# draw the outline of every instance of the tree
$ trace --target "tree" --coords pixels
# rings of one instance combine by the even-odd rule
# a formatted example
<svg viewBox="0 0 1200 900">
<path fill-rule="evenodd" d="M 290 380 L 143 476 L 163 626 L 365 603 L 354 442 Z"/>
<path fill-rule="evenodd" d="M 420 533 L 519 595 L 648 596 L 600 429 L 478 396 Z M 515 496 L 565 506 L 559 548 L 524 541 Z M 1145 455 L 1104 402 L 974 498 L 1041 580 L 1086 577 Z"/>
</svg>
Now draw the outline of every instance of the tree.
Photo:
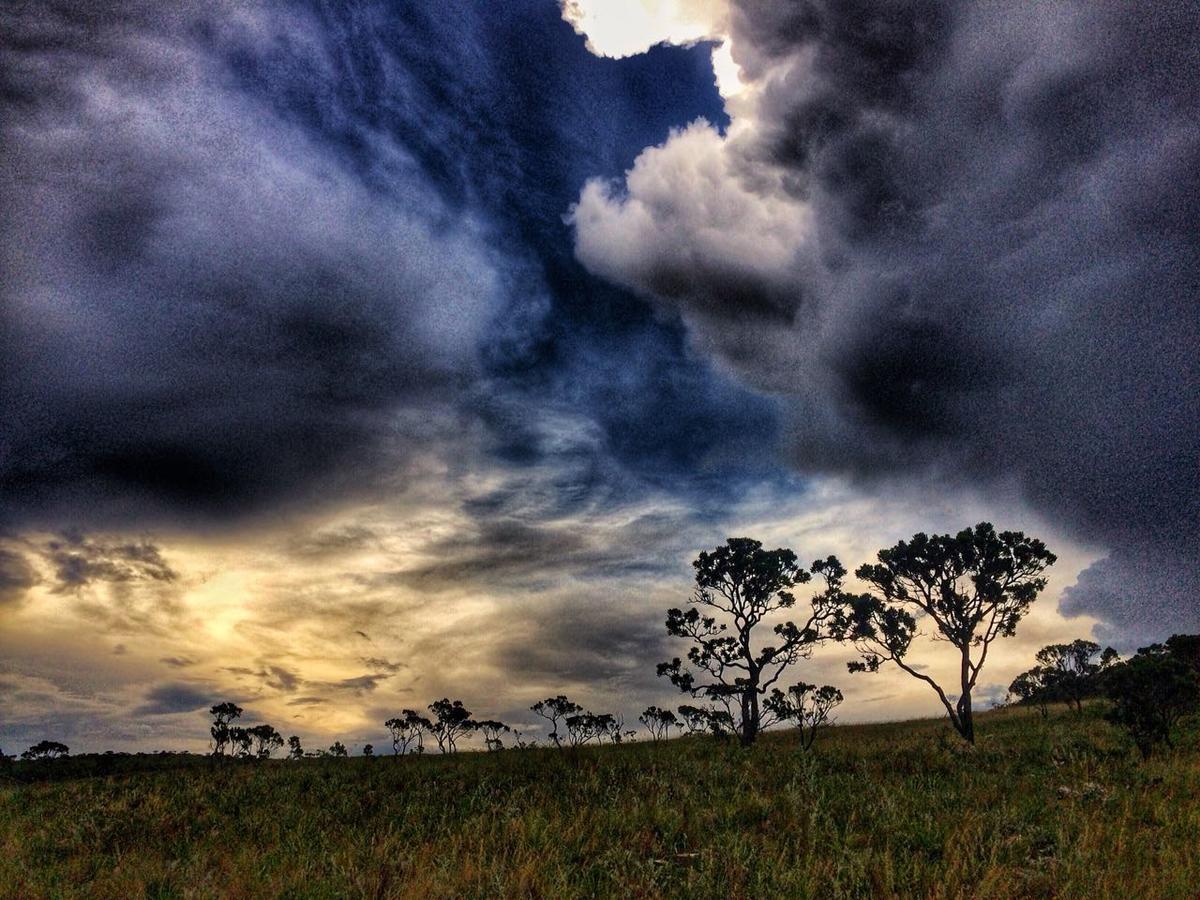
<svg viewBox="0 0 1200 900">
<path fill-rule="evenodd" d="M 409 752 L 418 753 L 423 753 L 423 734 L 427 732 L 432 733 L 433 727 L 431 722 L 412 709 L 404 709 L 401 716 L 389 719 L 384 724 L 389 730 L 392 740 L 394 756 L 398 757 Z"/>
<path fill-rule="evenodd" d="M 269 758 L 276 749 L 283 746 L 284 741 L 281 735 L 270 724 L 260 724 L 245 730 L 247 734 L 255 744 L 255 756 L 260 759 Z"/>
<path fill-rule="evenodd" d="M 624 734 L 624 716 L 611 714 L 601 714 L 596 717 L 601 742 L 606 736 L 613 745 L 622 743 Z"/>
<path fill-rule="evenodd" d="M 1010 685 L 1008 691 L 1009 696 L 1017 698 L 1017 702 L 1024 704 L 1036 703 L 1043 718 L 1048 717 L 1048 702 L 1050 698 L 1050 692 L 1046 682 L 1044 669 L 1039 666 L 1026 671 L 1017 676 Z"/>
<path fill-rule="evenodd" d="M 1040 676 L 1046 690 L 1081 711 L 1082 699 L 1094 692 L 1098 682 L 1098 676 L 1119 660 L 1118 654 L 1110 647 L 1101 652 L 1100 644 L 1082 639 L 1078 639 L 1068 644 L 1051 644 L 1039 650 L 1036 657 L 1040 664 Z"/>
<path fill-rule="evenodd" d="M 791 589 L 812 579 L 810 573 L 797 564 L 796 555 L 788 549 L 763 550 L 761 542 L 747 538 L 732 538 L 712 552 L 702 552 L 694 563 L 696 587 L 687 610 L 669 609 L 666 624 L 668 634 L 691 641 L 688 652 L 689 670 L 679 658 L 658 665 L 658 676 L 666 676 L 679 690 L 723 705 L 732 721 L 736 709 L 738 734 L 743 745 L 752 744 L 762 727 L 760 702 L 787 668 L 809 655 L 817 644 L 838 636 L 840 584 L 845 571 L 835 557 L 816 561 L 810 569 L 825 578 L 826 590 L 813 598 L 809 615 L 801 626 L 787 620 L 772 627 L 779 644 L 757 645 L 755 629 L 773 614 L 796 605 Z M 701 613 L 701 608 L 715 612 L 714 616 Z"/>
<path fill-rule="evenodd" d="M 680 723 L 672 711 L 653 706 L 646 707 L 639 719 L 649 732 L 653 741 L 666 740 L 669 736 L 669 732 L 672 727 L 680 727 Z"/>
<path fill-rule="evenodd" d="M 251 754 L 251 748 L 253 740 L 249 729 L 238 726 L 233 726 L 228 729 L 228 738 L 232 753 L 239 758 L 248 758 Z"/>
<path fill-rule="evenodd" d="M 497 751 L 503 749 L 503 744 L 500 737 L 501 733 L 509 732 L 510 728 L 503 723 L 495 720 L 484 720 L 476 723 L 476 728 L 483 732 L 484 736 L 486 749 L 489 751 Z"/>
<path fill-rule="evenodd" d="M 799 731 L 801 745 L 804 750 L 811 748 L 819 728 L 828 722 L 831 711 L 844 700 L 840 690 L 830 685 L 821 686 L 800 682 L 790 687 L 786 693 L 775 688 L 765 704 L 779 721 L 788 721 L 794 723 Z"/>
<path fill-rule="evenodd" d="M 531 706 L 530 710 L 551 723 L 551 732 L 549 736 L 555 746 L 561 748 L 562 744 L 558 729 L 558 724 L 569 716 L 582 712 L 582 708 L 561 694 L 538 702 Z"/>
<path fill-rule="evenodd" d="M 1173 748 L 1173 731 L 1182 718 L 1200 708 L 1200 674 L 1172 653 L 1157 652 L 1154 647 L 1141 650 L 1128 661 L 1113 668 L 1107 680 L 1107 691 L 1114 704 L 1106 718 L 1128 730 L 1144 759 L 1150 756 L 1155 746 L 1161 743 Z"/>
<path fill-rule="evenodd" d="M 344 758 L 348 757 L 348 751 L 345 745 L 339 740 L 333 743 L 327 752 L 327 756 L 338 758 Z"/>
<path fill-rule="evenodd" d="M 566 716 L 566 736 L 570 741 L 571 746 L 579 746 L 587 743 L 594 738 L 599 739 L 606 730 L 599 720 L 599 716 L 592 713 L 584 712 Z"/>
<path fill-rule="evenodd" d="M 374 749 L 372 744 L 368 743 L 363 746 L 362 756 L 369 759 L 374 757 Z"/>
<path fill-rule="evenodd" d="M 975 743 L 972 695 L 993 641 L 1010 636 L 1046 584 L 1043 571 L 1057 560 L 1041 541 L 1017 532 L 996 533 L 991 523 L 982 523 L 953 535 L 918 535 L 878 552 L 878 563 L 862 565 L 854 574 L 874 590 L 860 595 L 843 594 L 847 615 L 847 634 L 863 656 L 861 661 L 848 664 L 851 671 L 877 671 L 883 662 L 892 662 L 909 675 L 929 685 L 944 706 L 954 728 L 968 742 Z M 934 639 L 949 642 L 958 653 L 958 694 L 954 700 L 934 679 L 907 660 L 918 626 L 918 616 L 934 623 Z"/>
<path fill-rule="evenodd" d="M 214 720 L 210 730 L 214 745 L 213 756 L 222 756 L 230 742 L 230 723 L 241 716 L 243 709 L 232 702 L 225 701 L 209 708 Z"/>
<path fill-rule="evenodd" d="M 733 734 L 733 720 L 727 711 L 713 707 L 699 707 L 685 704 L 678 707 L 678 712 L 689 735 L 707 733 L 719 738 Z"/>
<path fill-rule="evenodd" d="M 1144 655 L 1151 654 L 1165 654 L 1173 656 L 1200 674 L 1200 635 L 1176 634 L 1168 638 L 1165 643 L 1152 645 L 1138 650 L 1138 654 Z"/>
<path fill-rule="evenodd" d="M 293 760 L 303 758 L 304 753 L 299 736 L 293 735 L 288 738 L 288 748 L 289 746 L 288 758 Z"/>
<path fill-rule="evenodd" d="M 52 760 L 69 755 L 69 749 L 65 744 L 48 740 L 42 740 L 21 753 L 21 759 L 29 761 L 38 760 Z"/>
<path fill-rule="evenodd" d="M 437 742 L 440 752 L 445 753 L 453 753 L 457 751 L 456 742 L 461 736 L 474 730 L 476 724 L 470 719 L 471 715 L 460 700 L 451 701 L 446 697 L 429 705 L 429 710 L 435 715 L 430 730 Z"/>
</svg>

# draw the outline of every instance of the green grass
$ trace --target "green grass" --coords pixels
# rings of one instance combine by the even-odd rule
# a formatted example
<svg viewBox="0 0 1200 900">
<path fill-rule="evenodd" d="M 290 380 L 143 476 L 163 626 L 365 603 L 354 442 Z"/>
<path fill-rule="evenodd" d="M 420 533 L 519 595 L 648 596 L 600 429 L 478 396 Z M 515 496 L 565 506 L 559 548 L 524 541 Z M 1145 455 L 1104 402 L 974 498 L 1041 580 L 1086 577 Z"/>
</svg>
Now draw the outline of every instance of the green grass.
<svg viewBox="0 0 1200 900">
<path fill-rule="evenodd" d="M 544 750 L 401 759 L 388 758 L 189 766 L 0 788 L 0 890 L 13 897 L 569 897 L 573 896 L 804 897 L 1196 897 L 1200 892 L 1200 747 L 1192 734 L 1174 751 L 1140 764 L 1128 742 L 1089 708 L 1082 717 L 1059 709 L 1047 720 L 1019 708 L 984 715 L 973 751 L 932 721 L 834 728 L 806 755 L 788 733 L 769 735 L 750 751 L 700 738 L 563 752 Z"/>
</svg>

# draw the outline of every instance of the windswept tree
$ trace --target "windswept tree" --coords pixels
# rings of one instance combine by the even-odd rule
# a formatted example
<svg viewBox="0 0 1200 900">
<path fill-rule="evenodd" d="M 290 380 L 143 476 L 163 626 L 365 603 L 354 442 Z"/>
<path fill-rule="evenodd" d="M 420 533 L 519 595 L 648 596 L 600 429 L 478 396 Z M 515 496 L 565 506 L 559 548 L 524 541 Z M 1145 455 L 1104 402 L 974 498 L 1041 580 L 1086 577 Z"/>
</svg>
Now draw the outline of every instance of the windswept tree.
<svg viewBox="0 0 1200 900">
<path fill-rule="evenodd" d="M 1017 532 L 998 532 L 987 522 L 951 535 L 926 535 L 922 533 L 877 553 L 878 563 L 862 565 L 854 574 L 872 588 L 867 594 L 844 595 L 848 619 L 848 634 L 862 655 L 861 661 L 849 663 L 850 671 L 877 671 L 884 662 L 890 662 L 932 688 L 946 710 L 952 725 L 967 742 L 975 743 L 972 694 L 994 640 L 1012 635 L 1032 603 L 1047 584 L 1042 572 L 1057 559 L 1041 541 Z M 920 619 L 932 622 L 934 639 L 949 642 L 958 655 L 957 696 L 952 694 L 908 658 Z"/>
<path fill-rule="evenodd" d="M 735 722 L 743 746 L 753 743 L 762 727 L 761 701 L 785 671 L 824 641 L 838 636 L 840 583 L 845 571 L 834 557 L 814 562 L 811 571 L 825 578 L 825 590 L 814 597 L 807 616 L 800 625 L 790 620 L 775 623 L 770 632 L 773 638 L 764 643 L 755 629 L 777 614 L 796 606 L 792 589 L 811 580 L 811 574 L 798 564 L 795 553 L 788 549 L 764 550 L 760 541 L 734 537 L 712 552 L 702 552 L 694 562 L 696 585 L 688 610 L 670 609 L 665 623 L 669 634 L 692 642 L 687 655 L 690 668 L 679 658 L 659 664 L 657 671 L 683 692 L 720 704 Z"/>
<path fill-rule="evenodd" d="M 647 729 L 655 742 L 667 739 L 671 728 L 681 727 L 679 721 L 672 711 L 652 705 L 646 708 L 638 719 Z"/>
<path fill-rule="evenodd" d="M 1129 660 L 1114 667 L 1106 680 L 1107 693 L 1114 703 L 1107 716 L 1110 721 L 1125 728 L 1133 739 L 1143 758 L 1148 758 L 1159 743 L 1174 747 L 1174 732 L 1181 719 L 1200 710 L 1200 674 L 1176 655 L 1153 646 L 1141 650 Z"/>
<path fill-rule="evenodd" d="M 260 724 L 247 729 L 247 733 L 254 743 L 254 755 L 260 759 L 268 759 L 275 750 L 283 746 L 284 740 L 275 728 L 268 724 Z"/>
<path fill-rule="evenodd" d="M 293 760 L 303 758 L 305 754 L 301 744 L 301 740 L 298 736 L 294 735 L 288 738 L 288 758 Z"/>
<path fill-rule="evenodd" d="M 429 705 L 429 709 L 434 716 L 430 729 L 442 753 L 454 753 L 457 749 L 457 740 L 475 729 L 475 724 L 471 719 L 471 712 L 464 707 L 462 701 L 444 698 Z"/>
<path fill-rule="evenodd" d="M 820 686 L 801 682 L 792 686 L 785 692 L 778 689 L 773 690 L 765 705 L 779 721 L 794 723 L 799 733 L 802 749 L 810 749 L 819 729 L 828 722 L 832 710 L 844 700 L 840 690 L 830 685 Z"/>
<path fill-rule="evenodd" d="M 530 708 L 531 711 L 550 722 L 551 730 L 549 737 L 556 747 L 561 748 L 562 744 L 558 726 L 560 722 L 565 723 L 567 717 L 583 712 L 582 707 L 571 701 L 563 694 L 534 703 Z"/>
<path fill-rule="evenodd" d="M 677 708 L 682 723 L 689 735 L 709 733 L 718 738 L 732 735 L 734 731 L 732 718 L 727 710 L 710 707 L 701 707 L 685 704 Z"/>
<path fill-rule="evenodd" d="M 475 723 L 477 729 L 483 733 L 487 751 L 498 751 L 503 749 L 501 734 L 510 732 L 510 728 L 502 722 L 495 720 L 483 720 Z"/>
<path fill-rule="evenodd" d="M 243 709 L 234 703 L 226 701 L 215 705 L 210 708 L 210 714 L 213 718 L 213 722 L 210 728 L 214 748 L 213 755 L 218 756 L 223 755 L 230 742 L 230 732 L 231 722 L 241 716 Z"/>
<path fill-rule="evenodd" d="M 69 749 L 66 745 L 56 741 L 42 740 L 21 753 L 21 759 L 29 761 L 44 760 L 52 760 L 69 755 Z"/>
<path fill-rule="evenodd" d="M 394 757 L 409 753 L 423 753 L 423 734 L 432 732 L 433 726 L 431 722 L 413 709 L 403 709 L 401 716 L 389 719 L 384 723 L 391 735 Z"/>
<path fill-rule="evenodd" d="M 1100 644 L 1087 640 L 1078 639 L 1066 644 L 1051 644 L 1038 651 L 1036 657 L 1040 665 L 1038 671 L 1048 693 L 1059 699 L 1064 700 L 1078 711 L 1082 711 L 1082 699 L 1097 692 L 1101 675 L 1119 661 L 1119 654 L 1111 647 L 1101 650 Z"/>
</svg>

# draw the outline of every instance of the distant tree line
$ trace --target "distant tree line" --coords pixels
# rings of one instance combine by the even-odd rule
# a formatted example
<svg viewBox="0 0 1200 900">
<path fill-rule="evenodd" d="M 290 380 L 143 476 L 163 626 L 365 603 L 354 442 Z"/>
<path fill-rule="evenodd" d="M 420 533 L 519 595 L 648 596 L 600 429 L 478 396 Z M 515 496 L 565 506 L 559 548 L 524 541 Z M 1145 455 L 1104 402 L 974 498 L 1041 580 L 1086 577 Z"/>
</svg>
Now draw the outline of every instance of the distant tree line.
<svg viewBox="0 0 1200 900">
<path fill-rule="evenodd" d="M 694 560 L 695 585 L 687 607 L 667 610 L 666 634 L 687 644 L 686 655 L 658 664 L 657 672 L 693 701 L 672 710 L 651 705 L 637 718 L 654 742 L 674 735 L 707 735 L 751 745 L 765 728 L 785 724 L 797 730 L 800 748 L 809 749 L 844 697 L 838 687 L 798 681 L 784 688 L 782 677 L 824 643 L 848 643 L 858 651 L 850 672 L 875 672 L 889 664 L 925 685 L 937 696 L 953 729 L 968 743 L 976 741 L 974 693 L 993 643 L 1012 635 L 1047 582 L 1043 572 L 1057 560 L 1040 540 L 982 523 L 952 535 L 918 535 L 877 552 L 876 558 L 853 572 L 866 591 L 847 590 L 847 571 L 833 555 L 803 567 L 791 549 L 766 550 L 757 539 L 735 538 Z M 1036 654 L 1036 665 L 1012 680 L 1008 695 L 1015 704 L 1036 706 L 1045 717 L 1051 703 L 1064 703 L 1079 713 L 1089 698 L 1107 697 L 1109 720 L 1127 730 L 1144 757 L 1160 744 L 1172 745 L 1179 723 L 1200 708 L 1200 635 L 1176 635 L 1123 661 L 1115 651 L 1087 640 L 1048 645 Z M 427 705 L 428 715 L 409 708 L 385 722 L 395 757 L 420 754 L 434 744 L 443 755 L 456 753 L 462 740 L 478 733 L 489 752 L 537 745 L 499 719 L 475 719 L 462 701 L 443 698 Z M 618 713 L 593 713 L 561 694 L 534 703 L 529 710 L 548 724 L 547 743 L 560 749 L 626 741 L 636 736 Z M 211 707 L 212 756 L 267 760 L 286 743 L 271 725 L 239 726 L 242 708 L 229 701 Z M 957 675 L 952 683 L 941 684 L 914 655 L 914 641 L 923 633 L 950 647 Z M 306 752 L 295 734 L 286 740 L 288 759 L 349 756 L 345 745 L 337 740 L 326 750 Z M 43 740 L 21 755 L 26 760 L 54 759 L 70 752 L 63 744 Z M 795 591 L 816 579 L 821 585 L 800 607 Z M 366 744 L 362 755 L 374 757 L 374 745 Z"/>
</svg>

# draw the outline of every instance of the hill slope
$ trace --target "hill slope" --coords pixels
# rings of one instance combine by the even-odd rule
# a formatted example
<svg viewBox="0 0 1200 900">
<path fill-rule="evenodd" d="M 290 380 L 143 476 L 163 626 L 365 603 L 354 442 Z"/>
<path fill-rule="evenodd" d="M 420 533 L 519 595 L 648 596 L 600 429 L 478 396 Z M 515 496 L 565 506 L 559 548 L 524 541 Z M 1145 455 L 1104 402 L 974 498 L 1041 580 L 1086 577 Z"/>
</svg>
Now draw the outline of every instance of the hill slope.
<svg viewBox="0 0 1200 900">
<path fill-rule="evenodd" d="M 460 756 L 213 764 L 0 788 L 0 890 L 13 897 L 74 896 L 106 897 L 277 896 L 305 897 L 574 896 L 828 897 L 931 896 L 1195 897 L 1200 887 L 1200 749 L 1193 734 L 1181 749 L 1141 765 L 1125 739 L 1087 709 L 1082 717 L 1059 709 L 1047 721 L 1020 709 L 985 714 L 977 749 L 966 748 L 937 721 L 831 728 L 808 755 L 799 752 L 791 734 L 772 734 L 748 752 L 704 738 L 558 752 L 549 749 Z"/>
</svg>

